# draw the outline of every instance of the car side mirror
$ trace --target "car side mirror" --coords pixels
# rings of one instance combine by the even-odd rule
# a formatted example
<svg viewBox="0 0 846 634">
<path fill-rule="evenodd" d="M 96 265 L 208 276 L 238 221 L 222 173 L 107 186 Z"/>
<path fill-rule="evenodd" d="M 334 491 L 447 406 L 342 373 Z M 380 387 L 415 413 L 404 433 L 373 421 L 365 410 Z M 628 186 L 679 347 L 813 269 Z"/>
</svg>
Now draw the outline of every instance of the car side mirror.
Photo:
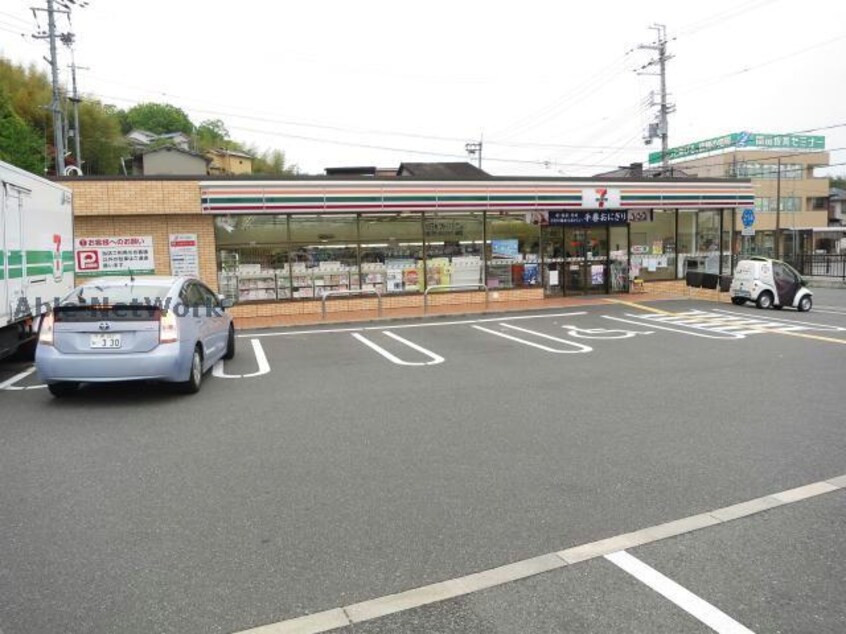
<svg viewBox="0 0 846 634">
<path fill-rule="evenodd" d="M 225 309 L 231 308 L 234 304 L 234 301 L 230 298 L 223 295 L 218 295 L 221 306 Z"/>
</svg>

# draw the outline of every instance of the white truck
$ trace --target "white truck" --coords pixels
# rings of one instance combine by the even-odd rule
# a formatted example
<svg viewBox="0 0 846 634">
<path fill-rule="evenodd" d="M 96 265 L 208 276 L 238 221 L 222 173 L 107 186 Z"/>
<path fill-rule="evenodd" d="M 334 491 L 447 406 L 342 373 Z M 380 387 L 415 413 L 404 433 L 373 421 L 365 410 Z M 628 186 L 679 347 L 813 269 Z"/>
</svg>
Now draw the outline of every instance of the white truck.
<svg viewBox="0 0 846 634">
<path fill-rule="evenodd" d="M 33 349 L 42 308 L 68 293 L 74 286 L 73 224 L 71 190 L 4 162 L 0 162 L 0 359 L 21 350 Z"/>
</svg>

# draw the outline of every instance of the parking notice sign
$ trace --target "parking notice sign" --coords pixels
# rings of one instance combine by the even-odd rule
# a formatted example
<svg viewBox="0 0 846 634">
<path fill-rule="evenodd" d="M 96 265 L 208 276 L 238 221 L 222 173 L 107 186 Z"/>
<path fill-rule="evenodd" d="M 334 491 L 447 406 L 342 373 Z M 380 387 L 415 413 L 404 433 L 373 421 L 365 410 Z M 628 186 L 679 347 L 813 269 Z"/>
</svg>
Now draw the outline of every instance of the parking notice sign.
<svg viewBox="0 0 846 634">
<path fill-rule="evenodd" d="M 199 277 L 198 234 L 170 234 L 169 239 L 169 246 L 171 274 L 175 276 L 182 276 Z"/>
<path fill-rule="evenodd" d="M 98 237 L 84 237 L 75 239 L 75 271 L 78 276 L 97 276 L 139 274 L 151 274 L 155 272 L 153 241 L 152 236 L 100 236 Z"/>
</svg>

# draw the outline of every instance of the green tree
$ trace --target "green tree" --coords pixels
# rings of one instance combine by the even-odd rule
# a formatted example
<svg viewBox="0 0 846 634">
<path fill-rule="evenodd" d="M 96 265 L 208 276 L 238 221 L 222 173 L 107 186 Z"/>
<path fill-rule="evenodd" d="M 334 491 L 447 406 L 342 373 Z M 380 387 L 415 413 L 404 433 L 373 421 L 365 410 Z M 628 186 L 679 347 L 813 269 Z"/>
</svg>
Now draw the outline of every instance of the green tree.
<svg viewBox="0 0 846 634">
<path fill-rule="evenodd" d="M 252 173 L 262 175 L 274 176 L 295 175 L 299 173 L 298 167 L 293 164 L 289 165 L 284 152 L 279 149 L 260 151 L 253 147 L 248 147 L 245 151 L 253 156 L 252 169 Z"/>
<path fill-rule="evenodd" d="M 102 175 L 117 175 L 122 173 L 121 162 L 122 158 L 129 156 L 128 145 L 122 132 L 120 119 L 114 106 L 104 105 L 95 99 L 85 98 L 80 105 L 81 152 L 83 157 L 82 169 L 85 174 Z"/>
<path fill-rule="evenodd" d="M 140 129 L 159 134 L 182 132 L 188 135 L 192 135 L 194 127 L 188 115 L 181 109 L 170 104 L 158 103 L 141 103 L 126 111 L 126 120 L 131 129 Z"/>
<path fill-rule="evenodd" d="M 240 145 L 230 139 L 229 132 L 222 120 L 218 119 L 206 120 L 200 123 L 196 130 L 196 135 L 197 145 L 200 152 L 205 152 L 212 149 L 220 148 L 224 148 L 232 150 L 240 149 Z"/>
<path fill-rule="evenodd" d="M 50 126 L 50 138 L 52 138 L 52 118 L 48 108 L 52 98 L 52 89 L 51 84 L 45 72 L 40 71 L 34 66 L 25 67 L 14 64 L 5 59 L 0 59 L 0 86 L 5 89 L 10 99 L 13 110 L 25 121 L 31 126 L 37 129 L 43 129 L 45 125 Z"/>
<path fill-rule="evenodd" d="M 43 175 L 44 162 L 43 147 L 39 134 L 33 129 L 13 110 L 11 100 L 5 89 L 0 85 L 0 159 L 36 174 Z"/>
<path fill-rule="evenodd" d="M 842 189 L 846 189 L 846 174 L 841 174 L 839 175 L 833 175 L 830 180 L 830 186 Z"/>
</svg>

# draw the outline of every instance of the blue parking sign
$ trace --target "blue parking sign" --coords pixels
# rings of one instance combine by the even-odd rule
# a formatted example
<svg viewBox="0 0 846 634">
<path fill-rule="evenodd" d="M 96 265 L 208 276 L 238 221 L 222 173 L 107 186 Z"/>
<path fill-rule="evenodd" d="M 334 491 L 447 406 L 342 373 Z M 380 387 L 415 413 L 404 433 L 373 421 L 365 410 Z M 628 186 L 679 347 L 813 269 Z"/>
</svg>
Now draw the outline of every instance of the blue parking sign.
<svg viewBox="0 0 846 634">
<path fill-rule="evenodd" d="M 754 209 L 750 208 L 745 208 L 742 213 L 742 222 L 745 227 L 750 227 L 754 224 L 755 220 L 755 213 Z"/>
</svg>

